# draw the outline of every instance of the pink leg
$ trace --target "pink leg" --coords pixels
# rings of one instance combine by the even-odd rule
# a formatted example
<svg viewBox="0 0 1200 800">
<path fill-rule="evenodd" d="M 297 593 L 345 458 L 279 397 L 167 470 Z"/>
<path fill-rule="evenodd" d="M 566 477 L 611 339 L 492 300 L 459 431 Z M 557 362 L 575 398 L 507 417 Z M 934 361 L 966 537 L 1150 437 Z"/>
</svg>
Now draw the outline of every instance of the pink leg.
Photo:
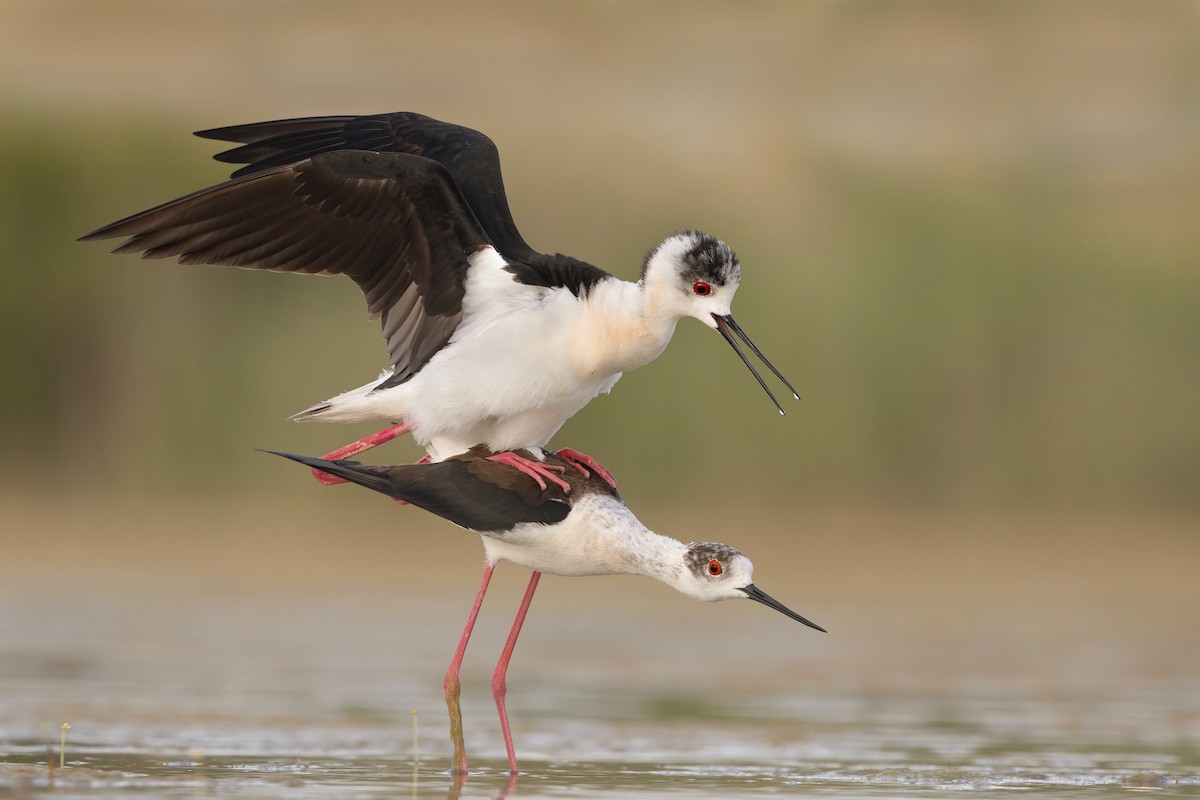
<svg viewBox="0 0 1200 800">
<path fill-rule="evenodd" d="M 493 562 L 487 561 L 485 565 L 480 585 L 457 648 L 444 679 L 445 697 L 450 718 L 451 738 L 454 745 L 454 762 L 451 770 L 460 775 L 467 775 L 467 766 L 460 705 L 460 685 L 459 674 L 463 657 L 495 567 Z"/>
<path fill-rule="evenodd" d="M 617 485 L 615 478 L 601 465 L 589 456 L 569 448 L 563 448 L 556 452 L 556 456 L 569 463 L 585 477 L 590 477 L 590 473 L 586 467 L 590 467 L 594 472 L 612 488 L 615 489 Z"/>
<path fill-rule="evenodd" d="M 565 471 L 563 467 L 547 465 L 541 462 L 525 458 L 512 452 L 504 452 L 488 457 L 487 460 L 511 466 L 534 479 L 544 492 L 547 488 L 546 480 L 555 484 L 565 493 L 570 493 L 570 484 L 553 473 Z"/>
<path fill-rule="evenodd" d="M 339 460 L 353 456 L 391 440 L 410 431 L 406 423 L 400 422 L 380 431 L 329 453 L 322 457 L 325 460 Z M 312 472 L 317 480 L 326 485 L 345 483 L 345 479 L 328 474 L 313 467 Z"/>
<path fill-rule="evenodd" d="M 513 791 L 515 789 L 518 782 L 518 774 L 512 773 L 508 782 L 502 792 L 497 796 L 497 800 L 505 800 Z"/>
<path fill-rule="evenodd" d="M 492 680 L 493 695 L 498 710 L 509 761 L 511 775 L 518 775 L 518 770 L 508 717 L 505 704 L 506 686 L 505 678 L 509 662 L 531 601 L 538 584 L 541 573 L 533 571 L 508 638 L 494 672 Z"/>
</svg>

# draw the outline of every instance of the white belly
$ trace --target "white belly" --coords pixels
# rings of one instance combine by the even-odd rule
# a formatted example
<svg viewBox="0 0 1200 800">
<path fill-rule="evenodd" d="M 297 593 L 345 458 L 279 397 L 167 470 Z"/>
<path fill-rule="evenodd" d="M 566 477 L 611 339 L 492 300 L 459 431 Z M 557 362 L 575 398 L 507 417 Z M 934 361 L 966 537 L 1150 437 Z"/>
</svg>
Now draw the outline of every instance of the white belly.
<svg viewBox="0 0 1200 800">
<path fill-rule="evenodd" d="M 565 290 L 520 285 L 503 269 L 505 262 L 489 248 L 472 258 L 472 273 L 463 302 L 463 321 L 450 340 L 406 383 L 379 392 L 370 391 L 380 380 L 330 400 L 328 409 L 311 414 L 310 418 L 331 421 L 385 420 L 406 422 L 417 442 L 427 447 L 436 461 L 483 443 L 495 451 L 542 448 L 561 426 L 594 397 L 611 390 L 625 369 L 643 364 L 660 353 L 674 328 L 673 319 L 654 336 L 633 336 L 638 346 L 630 347 L 629 331 L 645 331 L 636 310 L 641 295 L 639 286 L 616 281 L 596 287 L 610 289 L 608 309 L 595 310 L 596 294 L 587 303 Z M 614 325 L 610 321 L 628 318 L 635 321 Z"/>
<path fill-rule="evenodd" d="M 577 313 L 578 301 L 567 292 L 552 292 L 544 301 L 520 303 L 491 319 L 465 321 L 448 344 L 410 380 L 398 386 L 375 392 L 369 391 L 378 381 L 329 401 L 332 409 L 317 418 L 332 421 L 379 419 L 405 422 L 412 430 L 412 436 L 438 460 L 482 443 L 495 451 L 543 447 L 564 423 L 599 393 L 609 392 L 622 373 L 582 373 L 572 357 L 572 314 Z"/>
<path fill-rule="evenodd" d="M 563 334 L 570 326 L 556 322 L 552 312 L 542 310 L 515 313 L 482 332 L 465 331 L 465 336 L 439 353 L 407 385 L 407 414 L 405 418 L 418 442 L 446 452 L 460 452 L 482 442 L 497 451 L 526 447 L 542 448 L 565 422 L 598 394 L 611 390 L 621 374 L 581 375 L 574 367 L 568 337 Z"/>
</svg>

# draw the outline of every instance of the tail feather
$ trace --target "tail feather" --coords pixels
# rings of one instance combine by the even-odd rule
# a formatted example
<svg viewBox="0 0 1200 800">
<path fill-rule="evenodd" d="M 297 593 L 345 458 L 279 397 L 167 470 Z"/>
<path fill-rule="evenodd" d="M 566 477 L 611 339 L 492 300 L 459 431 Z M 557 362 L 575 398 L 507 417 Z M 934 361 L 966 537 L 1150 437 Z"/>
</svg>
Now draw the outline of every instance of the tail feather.
<svg viewBox="0 0 1200 800">
<path fill-rule="evenodd" d="M 333 461 L 262 448 L 260 451 L 286 458 L 382 493 L 397 499 L 408 500 L 397 483 L 386 474 L 386 468 L 373 467 L 349 460 L 337 460 Z"/>
<path fill-rule="evenodd" d="M 312 406 L 289 417 L 290 420 L 300 422 L 317 419 L 324 413 L 330 410 L 332 407 L 330 403 L 326 402 Z M 265 451 L 269 453 L 275 451 Z"/>
<path fill-rule="evenodd" d="M 372 392 L 392 375 L 392 370 L 384 369 L 375 381 L 345 392 L 294 414 L 290 419 L 297 421 L 354 422 L 385 418 L 397 418 L 405 416 L 394 409 L 378 408 L 378 398 L 372 396 Z"/>
</svg>

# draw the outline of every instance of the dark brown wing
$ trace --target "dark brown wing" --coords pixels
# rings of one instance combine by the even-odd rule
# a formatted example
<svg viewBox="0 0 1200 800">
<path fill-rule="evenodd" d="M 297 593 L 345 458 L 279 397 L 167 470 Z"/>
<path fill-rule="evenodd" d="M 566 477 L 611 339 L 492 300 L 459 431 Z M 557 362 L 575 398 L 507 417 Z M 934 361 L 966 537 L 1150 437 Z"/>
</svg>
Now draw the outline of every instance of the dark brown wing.
<svg viewBox="0 0 1200 800">
<path fill-rule="evenodd" d="M 393 466 L 370 466 L 347 460 L 331 461 L 275 451 L 266 451 L 321 470 L 390 496 L 413 504 L 465 528 L 483 533 L 503 533 L 522 523 L 554 524 L 563 521 L 570 513 L 569 501 L 557 488 L 540 493 L 534 481 L 511 467 L 464 456 L 437 463 Z"/>
<path fill-rule="evenodd" d="M 81 241 L 130 236 L 114 253 L 141 252 L 145 258 L 177 257 L 181 263 L 218 265 L 299 273 L 350 276 L 365 293 L 371 318 L 380 318 L 394 374 L 390 382 L 397 383 L 416 373 L 448 340 L 460 322 L 470 255 L 491 244 L 444 167 L 434 161 L 412 155 L 341 150 L 263 171 L 212 187 L 112 223 L 82 237 Z"/>
<path fill-rule="evenodd" d="M 290 164 L 325 152 L 343 150 L 406 153 L 436 160 L 446 168 L 486 233 L 499 252 L 511 261 L 522 261 L 535 254 L 522 238 L 514 223 L 506 198 L 497 148 L 489 137 L 473 129 L 444 122 L 414 112 L 396 112 L 365 116 L 323 116 L 263 122 L 197 131 L 196 136 L 243 144 L 214 156 L 218 161 L 247 165 L 232 173 L 235 178 Z"/>
</svg>

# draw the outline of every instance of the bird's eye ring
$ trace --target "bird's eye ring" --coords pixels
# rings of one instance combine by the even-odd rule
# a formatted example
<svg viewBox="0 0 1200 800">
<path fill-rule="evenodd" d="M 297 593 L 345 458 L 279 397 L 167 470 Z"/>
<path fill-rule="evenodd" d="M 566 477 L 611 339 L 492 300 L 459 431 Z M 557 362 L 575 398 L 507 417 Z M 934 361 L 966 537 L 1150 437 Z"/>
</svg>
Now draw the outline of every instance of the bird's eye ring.
<svg viewBox="0 0 1200 800">
<path fill-rule="evenodd" d="M 712 576 L 718 576 L 722 574 L 723 568 L 720 562 L 714 559 L 715 560 L 710 561 L 707 568 L 708 573 Z"/>
<path fill-rule="evenodd" d="M 712 290 L 709 283 L 702 281 L 698 281 L 693 284 L 693 290 L 696 295 L 701 296 L 706 296 L 710 294 Z"/>
</svg>

